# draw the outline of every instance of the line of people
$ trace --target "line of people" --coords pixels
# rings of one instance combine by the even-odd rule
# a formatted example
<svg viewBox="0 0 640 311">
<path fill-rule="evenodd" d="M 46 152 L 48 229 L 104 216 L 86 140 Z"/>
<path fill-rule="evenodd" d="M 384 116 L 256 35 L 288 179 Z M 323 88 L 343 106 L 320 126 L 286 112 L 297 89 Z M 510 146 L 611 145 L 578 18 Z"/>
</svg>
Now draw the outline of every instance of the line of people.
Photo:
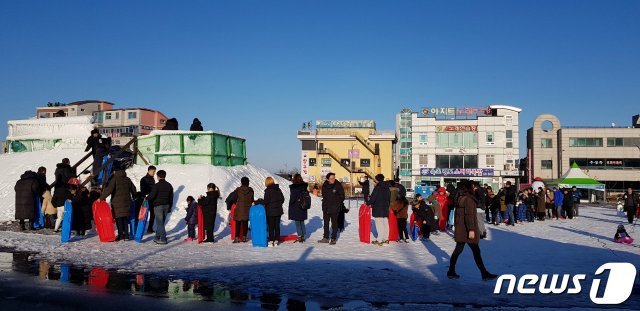
<svg viewBox="0 0 640 311">
<path fill-rule="evenodd" d="M 496 225 L 503 224 L 514 226 L 518 222 L 523 223 L 527 222 L 542 221 L 546 219 L 572 219 L 578 216 L 580 200 L 581 198 L 580 192 L 574 187 L 571 189 L 546 188 L 540 187 L 534 189 L 530 187 L 519 191 L 508 180 L 504 187 L 496 193 L 491 187 L 485 184 L 478 198 L 480 203 L 484 208 L 486 222 Z"/>
</svg>

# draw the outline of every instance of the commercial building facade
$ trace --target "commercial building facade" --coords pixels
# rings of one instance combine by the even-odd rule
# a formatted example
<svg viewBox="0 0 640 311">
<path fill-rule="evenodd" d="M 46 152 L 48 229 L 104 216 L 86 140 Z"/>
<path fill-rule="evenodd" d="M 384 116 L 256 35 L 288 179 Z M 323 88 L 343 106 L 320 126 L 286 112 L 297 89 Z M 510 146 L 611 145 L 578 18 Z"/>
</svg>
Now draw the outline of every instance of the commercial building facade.
<svg viewBox="0 0 640 311">
<path fill-rule="evenodd" d="M 455 183 L 462 179 L 469 179 L 488 184 L 495 188 L 507 181 L 517 182 L 519 174 L 518 165 L 519 153 L 519 114 L 522 110 L 516 107 L 501 105 L 494 105 L 487 107 L 468 107 L 462 108 L 450 107 L 424 108 L 419 111 L 404 109 L 396 117 L 396 134 L 399 140 L 395 156 L 395 165 L 398 169 L 401 182 L 405 187 L 412 189 L 423 186 L 442 186 Z"/>
<path fill-rule="evenodd" d="M 394 132 L 382 132 L 377 130 L 375 122 L 370 120 L 348 120 L 346 121 L 316 121 L 315 129 L 305 128 L 297 132 L 297 137 L 301 142 L 301 173 L 304 180 L 313 183 L 322 183 L 326 175 L 331 172 L 336 174 L 336 178 L 342 182 L 356 185 L 359 178 L 366 176 L 373 178 L 376 174 L 382 174 L 389 179 L 394 177 L 393 152 L 396 137 Z"/>
<path fill-rule="evenodd" d="M 560 121 L 556 116 L 549 114 L 543 114 L 536 118 L 533 125 L 527 132 L 527 141 L 528 155 L 526 163 L 526 177 L 530 180 L 536 177 L 540 177 L 544 180 L 553 180 L 557 179 L 569 170 L 574 162 L 589 176 L 605 184 L 607 190 L 621 190 L 630 186 L 636 189 L 640 188 L 640 126 L 637 122 L 637 116 L 633 117 L 634 123 L 628 127 L 562 127 Z"/>
</svg>

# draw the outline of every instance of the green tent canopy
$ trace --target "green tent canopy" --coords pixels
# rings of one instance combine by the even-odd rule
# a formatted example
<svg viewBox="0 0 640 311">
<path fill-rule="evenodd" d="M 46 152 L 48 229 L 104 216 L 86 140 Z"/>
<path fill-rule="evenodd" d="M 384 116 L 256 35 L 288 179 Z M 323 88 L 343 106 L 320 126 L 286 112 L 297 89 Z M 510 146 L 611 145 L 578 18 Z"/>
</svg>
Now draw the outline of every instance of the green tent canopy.
<svg viewBox="0 0 640 311">
<path fill-rule="evenodd" d="M 605 185 L 601 183 L 590 177 L 580 169 L 578 165 L 574 162 L 572 165 L 570 170 L 557 180 L 559 188 L 570 188 L 574 186 L 581 189 L 589 189 L 603 191 L 605 190 Z"/>
</svg>

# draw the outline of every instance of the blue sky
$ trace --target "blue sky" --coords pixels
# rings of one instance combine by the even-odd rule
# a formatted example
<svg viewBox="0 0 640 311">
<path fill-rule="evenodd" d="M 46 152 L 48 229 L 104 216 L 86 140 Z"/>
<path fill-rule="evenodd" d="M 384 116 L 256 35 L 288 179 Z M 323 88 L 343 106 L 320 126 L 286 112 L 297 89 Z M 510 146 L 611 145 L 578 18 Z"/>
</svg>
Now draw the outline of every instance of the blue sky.
<svg viewBox="0 0 640 311">
<path fill-rule="evenodd" d="M 33 116 L 35 107 L 50 101 L 68 102 L 86 99 L 106 99 L 122 107 L 150 107 L 178 119 L 182 128 L 187 128 L 194 117 L 199 117 L 207 128 L 247 137 L 250 162 L 271 170 L 298 167 L 300 153 L 295 131 L 303 121 L 321 119 L 374 119 L 380 129 L 394 129 L 396 113 L 405 107 L 416 109 L 426 106 L 486 106 L 490 104 L 506 104 L 524 108 L 521 118 L 522 146 L 525 131 L 539 113 L 555 113 L 564 125 L 630 125 L 632 114 L 640 113 L 640 1 L 578 1 L 147 1 L 111 1 L 91 4 L 87 1 L 0 1 L 0 123 Z M 6 137 L 6 126 L 2 125 L 0 135 Z"/>
</svg>

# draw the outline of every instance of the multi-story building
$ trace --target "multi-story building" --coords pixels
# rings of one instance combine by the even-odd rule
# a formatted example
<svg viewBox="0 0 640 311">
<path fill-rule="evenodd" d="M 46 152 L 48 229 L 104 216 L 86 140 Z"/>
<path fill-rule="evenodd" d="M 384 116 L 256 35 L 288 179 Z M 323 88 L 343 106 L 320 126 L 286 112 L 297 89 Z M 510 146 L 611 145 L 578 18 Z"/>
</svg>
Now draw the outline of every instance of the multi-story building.
<svg viewBox="0 0 640 311">
<path fill-rule="evenodd" d="M 538 176 L 544 180 L 553 180 L 557 179 L 569 170 L 574 162 L 591 177 L 605 184 L 607 190 L 620 190 L 630 186 L 636 189 L 640 187 L 639 177 L 640 169 L 640 124 L 638 124 L 638 116 L 633 117 L 633 125 L 628 127 L 618 127 L 614 125 L 610 127 L 561 127 L 560 121 L 556 116 L 549 114 L 543 114 L 536 118 L 532 127 L 527 132 L 527 142 L 528 154 L 526 163 L 527 177 L 528 181 Z"/>
<path fill-rule="evenodd" d="M 438 108 L 424 108 L 420 111 L 402 110 L 396 117 L 396 132 L 399 139 L 399 145 L 396 149 L 396 167 L 398 167 L 401 182 L 406 188 L 414 189 L 418 186 L 442 186 L 455 183 L 462 179 L 471 179 L 498 188 L 508 180 L 514 182 L 518 179 L 519 173 L 517 162 L 519 158 L 519 118 L 520 108 L 501 105 L 494 105 L 487 107 L 477 108 L 473 107 L 459 108 L 450 107 Z"/>
<path fill-rule="evenodd" d="M 50 103 L 47 107 L 36 107 L 36 118 L 49 118 L 58 117 L 91 116 L 95 112 L 103 110 L 108 110 L 112 109 L 114 104 L 106 101 L 94 100 L 85 100 L 81 101 L 78 101 L 67 104 L 62 104 L 58 103 L 54 104 Z"/>
<path fill-rule="evenodd" d="M 336 178 L 342 182 L 354 185 L 359 178 L 366 176 L 372 178 L 377 174 L 383 174 L 388 180 L 394 177 L 393 156 L 393 150 L 396 139 L 395 133 L 378 131 L 375 122 L 370 120 L 360 120 L 358 121 L 317 121 L 315 129 L 305 129 L 297 131 L 297 137 L 301 142 L 302 151 L 301 162 L 301 173 L 306 181 L 313 183 L 322 183 L 326 175 L 331 172 L 336 173 Z"/>
<path fill-rule="evenodd" d="M 143 108 L 127 108 L 123 109 L 113 109 L 97 111 L 93 113 L 95 124 L 101 134 L 112 138 L 113 145 L 121 145 L 125 144 L 133 137 L 149 134 L 154 130 L 161 129 L 165 124 L 168 118 L 159 111 Z"/>
</svg>

